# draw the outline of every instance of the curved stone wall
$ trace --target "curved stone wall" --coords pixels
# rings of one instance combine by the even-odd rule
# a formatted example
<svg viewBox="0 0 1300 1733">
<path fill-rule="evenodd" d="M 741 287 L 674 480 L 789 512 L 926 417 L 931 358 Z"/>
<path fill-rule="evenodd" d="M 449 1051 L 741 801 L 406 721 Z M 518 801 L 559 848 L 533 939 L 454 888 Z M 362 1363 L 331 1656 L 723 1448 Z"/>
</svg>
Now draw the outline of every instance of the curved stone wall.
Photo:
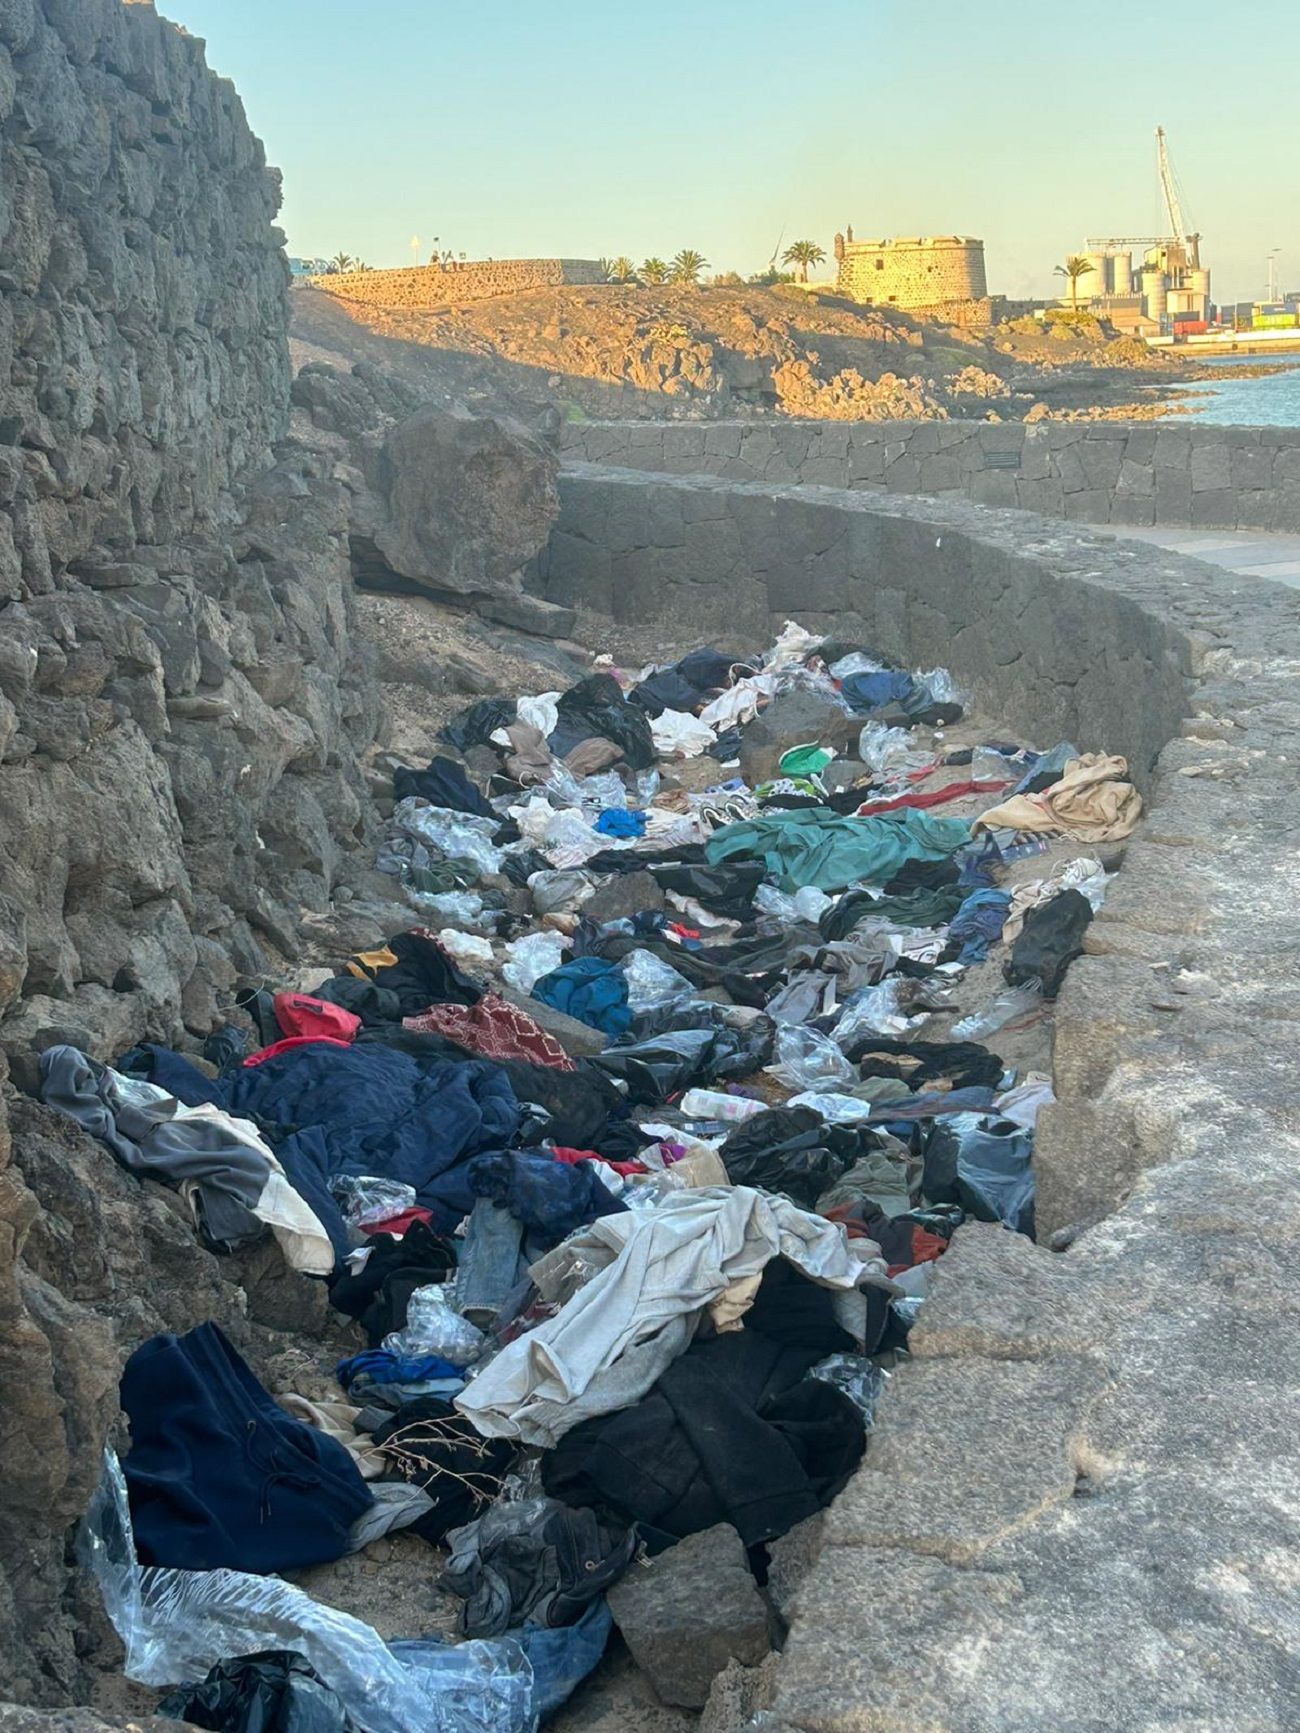
<svg viewBox="0 0 1300 1733">
<path fill-rule="evenodd" d="M 864 1467 L 827 1516 L 782 1663 L 773 1725 L 806 1733 L 1059 1733 L 1059 1729 L 1281 1730 L 1293 1724 L 1294 1654 L 1300 1624 L 1298 1358 L 1300 1087 L 1295 1081 L 1294 888 L 1300 707 L 1295 700 L 1300 596 L 1189 561 L 1012 513 L 819 489 L 773 488 L 582 467 L 562 481 L 563 514 L 544 568 L 546 594 L 581 607 L 723 627 L 832 619 L 922 663 L 941 656 L 993 711 L 1046 743 L 1062 735 L 1129 755 L 1151 808 L 1058 1003 L 1053 1055 L 1060 1106 L 1039 1120 L 1040 1229 L 1063 1253 L 986 1226 L 961 1231 L 913 1337 L 916 1358 L 892 1379 Z"/>
<path fill-rule="evenodd" d="M 1300 530 L 1300 428 L 1249 428 L 1177 423 L 913 421 L 848 423 L 768 420 L 708 423 L 589 422 L 566 425 L 562 440 L 571 459 L 679 474 L 713 473 L 732 479 L 971 499 L 985 505 L 1017 508 L 1084 523 L 1135 526 L 1166 524 L 1292 532 Z"/>
</svg>

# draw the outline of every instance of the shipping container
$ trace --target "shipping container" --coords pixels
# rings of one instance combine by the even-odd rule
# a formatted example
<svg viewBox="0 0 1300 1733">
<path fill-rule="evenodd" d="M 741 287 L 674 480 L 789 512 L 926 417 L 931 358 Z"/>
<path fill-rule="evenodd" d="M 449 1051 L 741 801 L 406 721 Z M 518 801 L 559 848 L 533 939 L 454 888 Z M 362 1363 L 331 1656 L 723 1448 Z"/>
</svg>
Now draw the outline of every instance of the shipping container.
<svg viewBox="0 0 1300 1733">
<path fill-rule="evenodd" d="M 1173 332 L 1175 336 L 1201 335 L 1207 331 L 1207 321 L 1203 319 L 1180 318 L 1175 320 L 1173 326 Z"/>
<path fill-rule="evenodd" d="M 1297 327 L 1297 314 L 1292 312 L 1255 313 L 1252 322 L 1252 328 L 1257 330 L 1268 329 L 1288 329 Z"/>
</svg>

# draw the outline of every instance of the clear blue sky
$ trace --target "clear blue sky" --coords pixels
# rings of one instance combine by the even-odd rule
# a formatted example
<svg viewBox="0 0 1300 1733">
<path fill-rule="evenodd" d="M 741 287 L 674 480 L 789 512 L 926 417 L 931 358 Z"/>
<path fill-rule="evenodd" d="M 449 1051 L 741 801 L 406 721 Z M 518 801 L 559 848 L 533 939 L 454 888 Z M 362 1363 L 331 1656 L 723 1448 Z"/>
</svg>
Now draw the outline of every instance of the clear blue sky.
<svg viewBox="0 0 1300 1733">
<path fill-rule="evenodd" d="M 779 235 L 816 238 L 829 252 L 835 230 L 852 221 L 859 236 L 963 231 L 985 237 L 991 288 L 1017 295 L 1049 291 L 1052 265 L 1089 235 L 1159 233 L 1153 130 L 1163 122 L 1220 300 L 1261 294 L 1267 251 L 1279 247 L 1284 287 L 1300 287 L 1300 129 L 1294 88 L 1300 57 L 1300 8 L 1270 0 L 1033 0 L 814 0 L 475 0 L 158 0 L 161 11 L 207 41 L 210 64 L 234 79 L 286 185 L 285 225 L 294 254 L 359 253 L 375 266 L 407 262 L 413 233 L 476 256 L 664 254 L 694 245 L 719 269 L 762 269 Z"/>
</svg>

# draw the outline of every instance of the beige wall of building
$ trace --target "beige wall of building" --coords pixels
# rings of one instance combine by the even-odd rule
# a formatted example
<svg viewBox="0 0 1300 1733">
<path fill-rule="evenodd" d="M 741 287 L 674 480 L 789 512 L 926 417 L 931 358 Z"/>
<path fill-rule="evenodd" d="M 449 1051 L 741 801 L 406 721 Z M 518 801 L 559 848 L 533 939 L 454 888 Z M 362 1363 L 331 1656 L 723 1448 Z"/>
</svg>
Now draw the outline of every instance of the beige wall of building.
<svg viewBox="0 0 1300 1733">
<path fill-rule="evenodd" d="M 902 309 L 938 306 L 950 302 L 980 301 L 988 297 L 983 240 L 958 236 L 855 240 L 850 229 L 848 238 L 836 236 L 835 252 L 839 265 L 838 292 L 864 304 L 892 305 Z"/>
</svg>

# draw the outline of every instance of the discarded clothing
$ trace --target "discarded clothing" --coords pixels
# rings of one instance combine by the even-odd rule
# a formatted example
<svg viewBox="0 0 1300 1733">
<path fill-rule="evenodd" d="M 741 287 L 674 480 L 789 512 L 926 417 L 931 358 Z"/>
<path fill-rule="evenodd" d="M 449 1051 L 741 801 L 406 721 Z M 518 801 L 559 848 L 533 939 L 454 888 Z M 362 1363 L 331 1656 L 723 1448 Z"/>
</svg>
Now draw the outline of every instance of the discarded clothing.
<svg viewBox="0 0 1300 1733">
<path fill-rule="evenodd" d="M 291 1183 L 279 1159 L 249 1119 L 233 1116 L 207 1101 L 186 1105 L 157 1086 L 141 1083 L 101 1065 L 71 1046 L 55 1046 L 40 1054 L 41 1098 L 46 1104 L 73 1119 L 108 1148 L 129 1171 L 166 1181 L 189 1197 L 203 1231 L 213 1243 L 230 1246 L 255 1238 L 269 1226 L 291 1266 L 307 1274 L 328 1275 L 335 1263 L 335 1250 L 326 1227 Z"/>
<path fill-rule="evenodd" d="M 778 1259 L 766 1273 L 742 1331 L 695 1342 L 667 1368 L 644 1399 L 619 1413 L 600 1416 L 577 1426 L 543 1461 L 543 1483 L 549 1493 L 577 1506 L 595 1506 L 628 1523 L 637 1522 L 658 1550 L 666 1543 L 726 1522 L 735 1527 L 747 1547 L 776 1538 L 827 1505 L 863 1456 L 865 1437 L 860 1414 L 842 1392 L 806 1379 L 807 1372 L 828 1354 L 853 1349 L 855 1341 L 836 1324 L 831 1298 Z"/>
<path fill-rule="evenodd" d="M 857 881 L 878 882 L 892 876 L 909 859 L 949 856 L 969 841 L 968 825 L 953 819 L 934 819 L 923 813 L 904 812 L 877 818 L 847 818 L 816 809 L 796 811 L 723 827 L 704 845 L 706 860 L 713 866 L 736 858 L 757 857 L 783 890 L 792 891 L 809 884 L 826 891 L 838 890 Z"/>
<path fill-rule="evenodd" d="M 548 1247 L 601 1216 L 620 1213 L 628 1206 L 603 1183 L 594 1163 L 567 1164 L 547 1155 L 515 1151 L 479 1158 L 470 1164 L 469 1181 L 477 1197 L 489 1199 L 509 1212 Z"/>
<path fill-rule="evenodd" d="M 581 741 L 565 754 L 563 761 L 566 769 L 579 780 L 595 775 L 622 761 L 624 757 L 623 748 L 611 740 L 597 735 Z"/>
<path fill-rule="evenodd" d="M 1051 999 L 1058 994 L 1069 965 L 1083 950 L 1084 933 L 1094 917 L 1090 901 L 1080 891 L 1070 889 L 1029 911 L 1002 972 L 1009 985 L 1019 985 L 1036 977 L 1042 981 L 1044 997 Z"/>
<path fill-rule="evenodd" d="M 463 1379 L 463 1369 L 438 1355 L 430 1354 L 401 1355 L 382 1348 L 365 1351 L 339 1363 L 335 1372 L 340 1384 L 348 1392 L 362 1379 L 369 1385 L 418 1383 L 436 1379 Z"/>
<path fill-rule="evenodd" d="M 416 1017 L 404 1019 L 404 1027 L 416 1033 L 438 1033 L 486 1059 L 499 1060 L 511 1059 L 571 1071 L 575 1064 L 560 1044 L 520 1007 L 489 992 L 473 1006 L 445 1005 L 435 1006 Z"/>
<path fill-rule="evenodd" d="M 1119 841 L 1131 835 L 1142 814 L 1142 800 L 1135 787 L 1127 781 L 1128 765 L 1123 757 L 1100 754 L 1084 754 L 1070 761 L 1060 779 L 1038 793 L 1018 795 L 984 813 L 973 823 L 976 830 L 1002 829 L 1066 835 L 1083 844 Z"/>
<path fill-rule="evenodd" d="M 550 1498 L 533 1498 L 494 1506 L 470 1524 L 447 1535 L 450 1557 L 438 1587 L 464 1600 L 458 1627 L 466 1637 L 493 1637 L 522 1624 L 551 1627 L 571 1625 L 624 1574 L 640 1544 L 634 1531 L 603 1524 L 592 1510 L 575 1510 Z"/>
<path fill-rule="evenodd" d="M 911 674 L 906 672 L 881 669 L 876 671 L 849 674 L 840 683 L 840 693 L 853 711 L 859 714 L 869 714 L 893 704 L 902 704 L 916 693 L 917 685 Z"/>
<path fill-rule="evenodd" d="M 596 735 L 611 741 L 621 748 L 628 764 L 635 770 L 649 769 L 657 760 L 649 723 L 644 711 L 626 701 L 617 681 L 608 675 L 596 674 L 583 679 L 561 695 L 557 702 L 557 733 L 562 731 L 575 736 L 573 744 Z M 552 750 L 557 749 L 552 735 Z"/>
<path fill-rule="evenodd" d="M 966 1114 L 936 1122 L 925 1145 L 923 1190 L 930 1203 L 958 1203 L 981 1221 L 997 1222 L 1033 1238 L 1035 1182 L 1032 1166 L 1033 1132 L 1009 1120 Z"/>
<path fill-rule="evenodd" d="M 748 1075 L 759 1068 L 771 1054 L 772 1026 L 764 1019 L 743 1031 L 718 1023 L 701 1028 L 683 1027 L 634 1043 L 611 1046 L 588 1062 L 591 1067 L 626 1084 L 629 1099 L 635 1104 L 658 1105 L 696 1084 Z"/>
<path fill-rule="evenodd" d="M 442 1544 L 448 1532 L 471 1521 L 498 1498 L 516 1453 L 513 1445 L 482 1436 L 446 1399 L 425 1396 L 405 1405 L 374 1434 L 376 1447 L 381 1447 L 393 1471 L 409 1483 L 423 1488 L 433 1500 L 434 1509 L 410 1527 L 433 1545 Z"/>
<path fill-rule="evenodd" d="M 862 1075 L 903 1079 L 913 1091 L 943 1080 L 953 1088 L 994 1088 L 1004 1075 L 1005 1067 L 1001 1058 L 976 1042 L 941 1042 L 896 1040 L 865 1034 L 846 1043 L 846 1055 L 857 1062 Z"/>
<path fill-rule="evenodd" d="M 869 800 L 857 808 L 859 815 L 871 815 L 906 809 L 924 810 L 962 798 L 1000 792 L 1010 785 L 1005 779 L 979 779 L 953 783 L 925 791 L 915 790 L 887 799 Z"/>
<path fill-rule="evenodd" d="M 819 1114 L 807 1108 L 776 1108 L 757 1114 L 736 1127 L 721 1145 L 719 1153 L 732 1183 L 784 1194 L 803 1209 L 814 1209 L 819 1196 L 838 1178 L 861 1146 L 856 1136 L 826 1123 Z"/>
<path fill-rule="evenodd" d="M 277 1404 L 294 1420 L 317 1429 L 338 1442 L 353 1460 L 364 1480 L 373 1480 L 384 1472 L 384 1465 L 373 1447 L 370 1437 L 358 1429 L 356 1422 L 362 1410 L 348 1402 L 316 1402 L 293 1393 L 283 1393 L 276 1397 Z"/>
<path fill-rule="evenodd" d="M 496 730 L 505 727 L 516 719 L 518 711 L 517 701 L 510 699 L 492 698 L 478 700 L 459 713 L 439 729 L 439 737 L 463 753 L 474 746 L 487 744 Z"/>
<path fill-rule="evenodd" d="M 949 931 L 949 948 L 963 964 L 972 964 L 984 961 L 991 945 L 999 940 L 1010 904 L 1009 895 L 989 888 L 970 892 L 952 919 Z"/>
<path fill-rule="evenodd" d="M 1086 895 L 1095 913 L 1103 905 L 1105 893 L 1105 871 L 1099 860 L 1086 856 L 1058 864 L 1044 878 L 1027 880 L 1011 888 L 1008 914 L 1002 930 L 1003 942 L 1010 944 L 1018 937 L 1029 910 L 1043 904 L 1067 889 L 1077 889 Z"/>
<path fill-rule="evenodd" d="M 644 812 L 610 808 L 601 812 L 596 821 L 594 828 L 601 835 L 619 838 L 638 838 L 645 834 L 646 818 Z"/>
<path fill-rule="evenodd" d="M 600 958 L 586 956 L 565 965 L 534 982 L 532 997 L 614 1038 L 626 1033 L 631 1023 L 626 979 L 613 963 Z"/>
<path fill-rule="evenodd" d="M 120 1400 L 131 1426 L 132 1448 L 123 1463 L 140 1563 L 192 1570 L 231 1569 L 258 1573 L 301 1569 L 338 1558 L 348 1550 L 350 1526 L 371 1506 L 371 1496 L 348 1452 L 334 1439 L 283 1414 L 215 1323 L 207 1323 L 180 1337 L 160 1334 L 132 1353 L 121 1376 Z"/>
<path fill-rule="evenodd" d="M 348 963 L 348 973 L 397 994 L 401 1015 L 417 1015 L 435 1003 L 475 1004 L 483 991 L 471 978 L 465 975 L 441 947 L 435 935 L 422 927 L 394 936 L 380 952 L 359 954 Z"/>
<path fill-rule="evenodd" d="M 820 1284 L 851 1289 L 863 1282 L 884 1283 L 883 1265 L 871 1259 L 867 1241 L 850 1248 L 841 1230 L 796 1208 L 789 1200 L 737 1186 L 728 1190 L 695 1190 L 668 1197 L 655 1210 L 604 1217 L 568 1242 L 565 1252 L 580 1257 L 599 1272 L 555 1316 L 512 1343 L 478 1373 L 457 1404 L 482 1433 L 549 1447 L 583 1419 L 637 1402 L 690 1342 L 707 1307 L 737 1281 L 759 1273 L 774 1256 L 784 1255 Z"/>
<path fill-rule="evenodd" d="M 849 891 L 819 918 L 818 929 L 827 941 L 843 940 L 863 923 L 878 923 L 885 927 L 925 928 L 947 924 L 964 902 L 965 893 L 955 885 L 931 888 L 920 887 L 900 894 L 874 898 L 863 891 Z"/>
<path fill-rule="evenodd" d="M 420 1288 L 449 1280 L 456 1272 L 456 1257 L 452 1244 L 422 1223 L 414 1223 L 400 1239 L 380 1234 L 373 1239 L 366 1262 L 356 1271 L 347 1270 L 337 1275 L 329 1287 L 332 1307 L 359 1320 L 373 1349 L 378 1349 L 384 1337 L 405 1327 L 410 1295 Z"/>
<path fill-rule="evenodd" d="M 484 797 L 470 780 L 463 766 L 444 756 L 435 756 L 424 771 L 400 766 L 394 773 L 394 796 L 397 801 L 412 797 L 421 797 L 436 807 L 495 819 L 496 815 Z"/>
</svg>

